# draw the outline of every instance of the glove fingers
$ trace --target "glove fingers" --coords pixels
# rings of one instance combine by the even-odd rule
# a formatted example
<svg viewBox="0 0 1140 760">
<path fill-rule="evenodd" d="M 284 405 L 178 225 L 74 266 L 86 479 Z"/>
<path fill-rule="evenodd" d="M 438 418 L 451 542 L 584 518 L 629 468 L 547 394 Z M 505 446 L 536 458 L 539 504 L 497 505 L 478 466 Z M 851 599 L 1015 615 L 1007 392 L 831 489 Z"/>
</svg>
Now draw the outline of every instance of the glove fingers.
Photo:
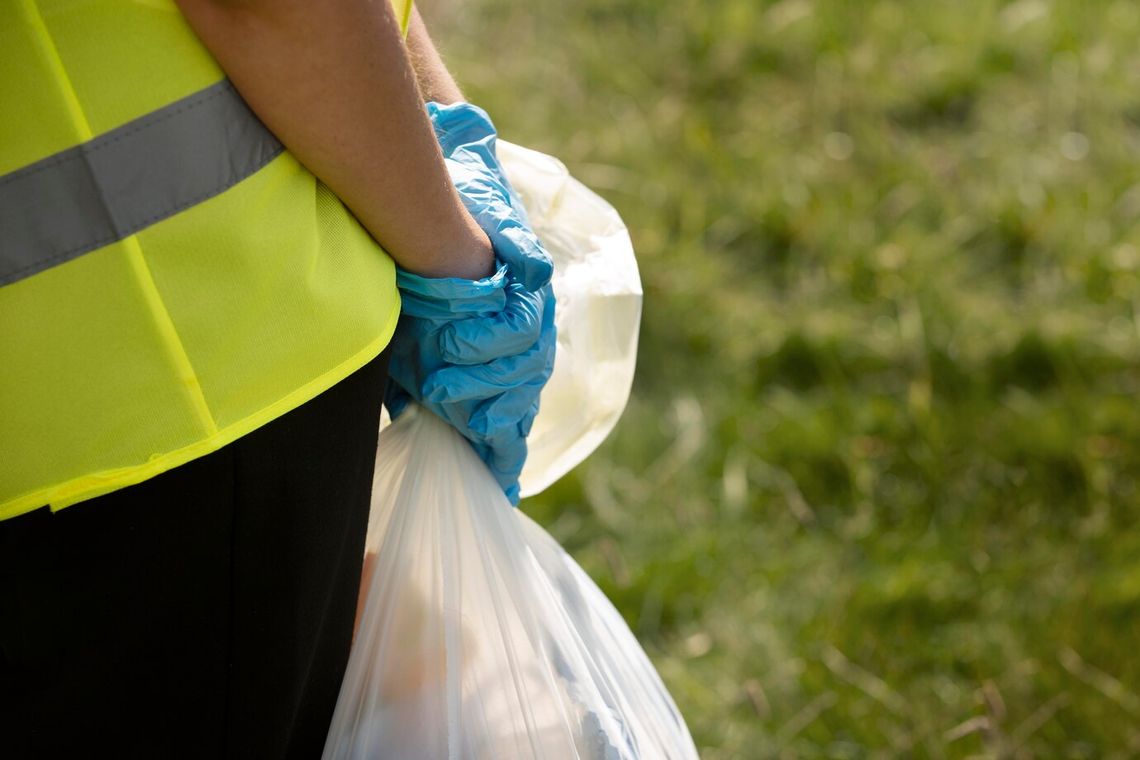
<svg viewBox="0 0 1140 760">
<path fill-rule="evenodd" d="M 489 355 L 500 354 L 481 365 L 466 365 L 452 360 L 452 366 L 439 370 L 438 377 L 428 377 L 422 387 L 424 397 L 428 398 L 431 391 L 446 393 L 448 398 L 458 400 L 477 398 L 488 398 L 502 391 L 527 382 L 537 381 L 542 385 L 552 373 L 557 345 L 557 331 L 554 324 L 555 300 L 551 286 L 547 284 L 536 297 L 530 296 L 528 309 L 540 302 L 542 311 L 539 335 L 526 350 L 516 354 L 503 356 L 501 351 L 484 349 L 481 343 L 477 347 L 472 339 L 472 352 L 483 350 Z M 473 324 L 469 329 L 478 330 Z M 528 329 L 535 329 L 532 323 Z"/>
<path fill-rule="evenodd" d="M 506 309 L 492 317 L 457 320 L 446 325 L 438 336 L 441 354 L 446 361 L 460 365 L 483 364 L 497 358 L 521 353 L 538 342 L 543 326 L 544 303 L 543 294 L 526 292 L 519 284 L 509 287 Z"/>
<path fill-rule="evenodd" d="M 508 446 L 513 440 L 527 436 L 536 413 L 537 413 L 542 385 L 540 381 L 526 384 L 481 403 L 470 417 L 469 426 L 473 434 L 479 436 L 480 440 L 494 447 Z"/>
<path fill-rule="evenodd" d="M 481 365 L 463 366 L 447 366 L 429 375 L 422 384 L 423 398 L 427 401 L 435 403 L 468 401 L 492 398 L 504 392 L 533 381 L 540 377 L 545 381 L 548 347 L 537 344 L 522 354 L 500 358 Z"/>
</svg>

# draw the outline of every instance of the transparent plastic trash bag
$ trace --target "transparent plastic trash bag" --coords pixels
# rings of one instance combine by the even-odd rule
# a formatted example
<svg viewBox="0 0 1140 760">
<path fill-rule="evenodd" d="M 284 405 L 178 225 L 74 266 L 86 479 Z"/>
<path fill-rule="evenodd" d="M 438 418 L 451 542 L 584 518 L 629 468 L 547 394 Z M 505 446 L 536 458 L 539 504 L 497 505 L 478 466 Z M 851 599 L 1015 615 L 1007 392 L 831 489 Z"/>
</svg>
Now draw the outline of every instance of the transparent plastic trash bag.
<svg viewBox="0 0 1140 760">
<path fill-rule="evenodd" d="M 497 483 L 464 439 L 431 413 L 414 406 L 380 434 L 367 544 L 370 571 L 365 579 L 366 599 L 323 757 L 373 760 L 529 760 L 645 760 L 694 759 L 698 757 L 688 730 L 648 658 L 616 610 L 579 567 L 543 529 L 510 505 Z"/>
<path fill-rule="evenodd" d="M 627 403 L 634 375 L 642 301 L 642 287 L 629 232 L 614 207 L 573 178 L 557 158 L 500 140 L 496 146 L 503 168 L 528 212 L 530 222 L 554 260 L 553 289 L 557 299 L 558 346 L 553 374 L 542 393 L 540 409 L 528 438 L 528 458 L 519 480 L 523 498 L 540 492 L 586 458 L 612 430 Z"/>
</svg>

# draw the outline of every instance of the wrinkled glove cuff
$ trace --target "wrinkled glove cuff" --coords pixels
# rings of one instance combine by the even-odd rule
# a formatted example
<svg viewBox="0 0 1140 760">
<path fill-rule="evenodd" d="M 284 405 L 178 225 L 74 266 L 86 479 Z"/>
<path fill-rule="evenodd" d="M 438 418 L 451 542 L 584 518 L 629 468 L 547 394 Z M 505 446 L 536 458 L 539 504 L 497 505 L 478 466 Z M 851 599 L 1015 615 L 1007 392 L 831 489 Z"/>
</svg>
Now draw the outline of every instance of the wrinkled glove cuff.
<svg viewBox="0 0 1140 760">
<path fill-rule="evenodd" d="M 447 321 L 474 316 L 485 316 L 500 312 L 505 304 L 504 290 L 510 279 L 508 266 L 496 261 L 497 269 L 491 276 L 477 280 L 458 278 L 430 278 L 415 274 L 396 266 L 396 284 L 401 293 L 403 313 L 409 316 L 437 321 Z"/>
</svg>

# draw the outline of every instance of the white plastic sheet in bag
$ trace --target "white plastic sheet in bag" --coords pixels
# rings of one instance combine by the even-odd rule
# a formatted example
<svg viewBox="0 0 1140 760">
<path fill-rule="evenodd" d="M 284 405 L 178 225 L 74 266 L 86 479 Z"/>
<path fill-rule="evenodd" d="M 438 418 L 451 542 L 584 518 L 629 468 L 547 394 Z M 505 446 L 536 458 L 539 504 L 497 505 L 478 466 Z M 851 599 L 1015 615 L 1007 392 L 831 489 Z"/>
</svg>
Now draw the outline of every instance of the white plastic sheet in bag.
<svg viewBox="0 0 1140 760">
<path fill-rule="evenodd" d="M 364 608 L 323 757 L 380 760 L 531 760 L 694 760 L 697 756 L 689 731 L 647 657 L 616 610 L 576 564 L 537 524 L 510 506 L 494 479 L 463 438 L 428 411 L 413 407 L 380 434 L 367 546 L 373 557 Z"/>
<path fill-rule="evenodd" d="M 540 409 L 528 439 L 528 459 L 519 480 L 523 498 L 540 492 L 586 458 L 612 430 L 627 403 L 634 375 L 642 300 L 641 282 L 628 230 L 613 206 L 569 175 L 565 166 L 553 157 L 500 140 L 497 149 L 503 168 L 526 208 L 531 224 L 554 260 L 553 289 L 557 299 L 558 346 L 553 374 L 542 393 Z"/>
</svg>

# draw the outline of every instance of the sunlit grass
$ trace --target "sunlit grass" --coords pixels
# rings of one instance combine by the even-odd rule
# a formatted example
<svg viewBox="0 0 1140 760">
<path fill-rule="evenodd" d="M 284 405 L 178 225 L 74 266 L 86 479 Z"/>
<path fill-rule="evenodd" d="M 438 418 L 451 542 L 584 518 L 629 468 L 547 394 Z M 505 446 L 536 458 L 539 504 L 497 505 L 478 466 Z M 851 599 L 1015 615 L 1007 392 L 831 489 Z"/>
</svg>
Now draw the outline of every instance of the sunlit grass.
<svg viewBox="0 0 1140 760">
<path fill-rule="evenodd" d="M 624 214 L 638 250 L 646 292 L 638 381 L 629 409 L 613 436 L 591 460 L 524 508 L 544 522 L 604 587 L 651 652 L 707 758 L 818 757 L 1133 757 L 1140 747 L 1140 211 L 1140 5 L 1122 0 L 925 1 L 469 0 L 426 6 L 448 59 L 471 99 L 489 110 L 507 139 L 557 155 Z"/>
</svg>

